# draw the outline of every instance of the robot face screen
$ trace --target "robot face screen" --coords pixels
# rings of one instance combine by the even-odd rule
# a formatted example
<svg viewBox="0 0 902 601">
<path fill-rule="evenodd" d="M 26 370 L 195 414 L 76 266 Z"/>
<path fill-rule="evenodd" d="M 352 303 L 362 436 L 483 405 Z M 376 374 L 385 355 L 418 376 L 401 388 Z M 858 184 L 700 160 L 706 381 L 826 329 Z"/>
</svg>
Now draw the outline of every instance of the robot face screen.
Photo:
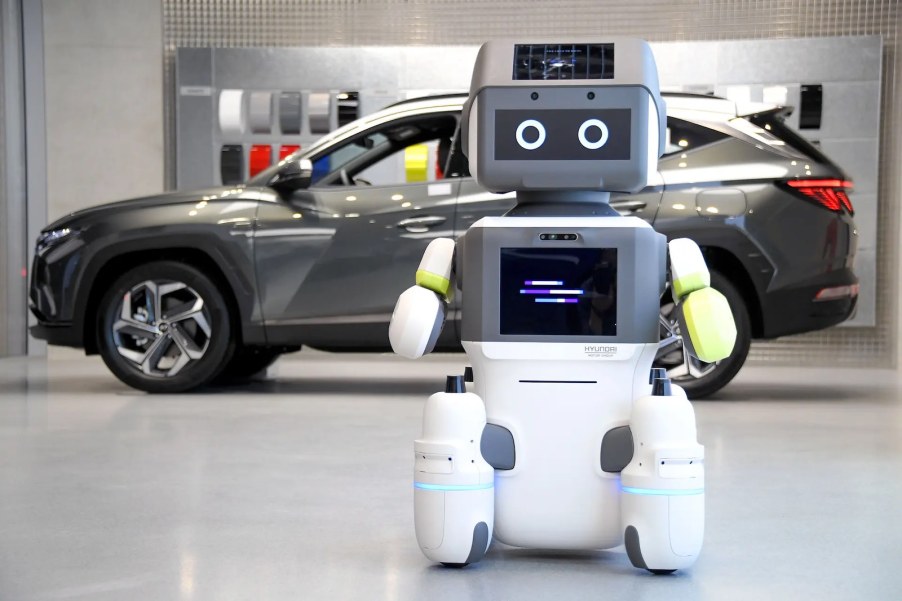
<svg viewBox="0 0 902 601">
<path fill-rule="evenodd" d="M 500 254 L 500 335 L 613 336 L 617 335 L 617 248 L 565 248 L 502 248 Z"/>
<path fill-rule="evenodd" d="M 496 110 L 495 115 L 495 160 L 629 160 L 631 156 L 631 109 L 546 109 L 542 110 Z"/>
<path fill-rule="evenodd" d="M 614 78 L 614 43 L 602 43 L 598 44 L 515 44 L 513 80 L 577 80 L 610 79 Z"/>
</svg>

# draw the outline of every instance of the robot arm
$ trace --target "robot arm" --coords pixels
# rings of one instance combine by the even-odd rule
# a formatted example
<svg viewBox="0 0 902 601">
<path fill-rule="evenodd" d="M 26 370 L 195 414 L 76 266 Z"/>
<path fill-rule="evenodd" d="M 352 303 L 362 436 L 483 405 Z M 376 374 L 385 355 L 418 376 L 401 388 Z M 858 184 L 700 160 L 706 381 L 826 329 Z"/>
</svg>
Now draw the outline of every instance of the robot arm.
<svg viewBox="0 0 902 601">
<path fill-rule="evenodd" d="M 412 359 L 418 358 L 432 351 L 440 334 L 445 318 L 445 304 L 450 297 L 452 286 L 452 272 L 455 244 L 453 240 L 446 238 L 439 238 L 432 241 L 427 248 L 416 272 L 416 285 L 403 292 L 397 302 L 390 322 L 389 335 L 392 348 L 399 355 Z"/>
<path fill-rule="evenodd" d="M 687 349 L 702 361 L 713 362 L 726 358 L 732 353 L 736 337 L 736 328 L 732 313 L 726 298 L 721 293 L 710 286 L 710 275 L 700 249 L 694 241 L 685 238 L 671 240 L 668 245 L 671 264 L 672 286 L 674 301 L 677 305 L 677 315 Z"/>
</svg>

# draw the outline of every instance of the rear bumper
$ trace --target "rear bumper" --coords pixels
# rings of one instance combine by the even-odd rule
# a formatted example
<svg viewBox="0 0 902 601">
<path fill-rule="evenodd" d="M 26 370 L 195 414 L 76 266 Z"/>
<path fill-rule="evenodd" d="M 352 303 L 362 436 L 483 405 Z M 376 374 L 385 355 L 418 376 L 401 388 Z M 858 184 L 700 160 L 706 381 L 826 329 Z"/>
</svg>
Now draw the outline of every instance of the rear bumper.
<svg viewBox="0 0 902 601">
<path fill-rule="evenodd" d="M 855 284 L 859 281 L 850 268 L 829 273 L 809 281 L 802 285 L 767 293 L 764 297 L 762 305 L 764 328 L 764 338 L 772 338 L 822 329 L 842 323 L 853 314 L 857 301 L 857 296 L 825 301 L 813 301 L 818 292 L 825 288 Z"/>
</svg>

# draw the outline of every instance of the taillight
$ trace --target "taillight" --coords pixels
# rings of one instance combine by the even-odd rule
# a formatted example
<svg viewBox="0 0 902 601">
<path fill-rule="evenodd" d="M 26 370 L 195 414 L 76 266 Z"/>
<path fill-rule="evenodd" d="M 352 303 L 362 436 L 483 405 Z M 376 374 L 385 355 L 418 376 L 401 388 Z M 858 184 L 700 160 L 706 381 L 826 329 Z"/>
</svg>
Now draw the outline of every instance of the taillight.
<svg viewBox="0 0 902 601">
<path fill-rule="evenodd" d="M 854 284 L 834 287 L 824 288 L 818 291 L 812 301 L 817 302 L 836 300 L 846 298 L 853 298 L 858 296 L 860 292 L 860 285 L 856 283 Z"/>
<path fill-rule="evenodd" d="M 848 180 L 832 179 L 800 179 L 785 181 L 785 184 L 799 194 L 834 212 L 841 212 L 844 208 L 850 215 L 854 215 L 854 210 L 846 190 L 853 189 L 853 182 Z"/>
</svg>

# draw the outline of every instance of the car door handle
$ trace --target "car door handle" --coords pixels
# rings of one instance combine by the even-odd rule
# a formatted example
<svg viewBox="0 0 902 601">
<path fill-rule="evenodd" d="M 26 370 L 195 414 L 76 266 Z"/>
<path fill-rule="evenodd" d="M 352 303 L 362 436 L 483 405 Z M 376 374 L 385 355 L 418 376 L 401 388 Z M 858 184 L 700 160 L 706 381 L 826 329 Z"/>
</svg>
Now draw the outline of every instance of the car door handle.
<svg viewBox="0 0 902 601">
<path fill-rule="evenodd" d="M 610 202 L 610 206 L 622 214 L 631 214 L 639 211 L 643 209 L 647 206 L 647 202 L 642 200 L 618 200 Z"/>
<path fill-rule="evenodd" d="M 412 233 L 422 233 L 426 232 L 431 228 L 446 222 L 446 218 L 441 216 L 420 216 L 402 220 L 397 225 L 397 227 L 405 229 Z"/>
</svg>

